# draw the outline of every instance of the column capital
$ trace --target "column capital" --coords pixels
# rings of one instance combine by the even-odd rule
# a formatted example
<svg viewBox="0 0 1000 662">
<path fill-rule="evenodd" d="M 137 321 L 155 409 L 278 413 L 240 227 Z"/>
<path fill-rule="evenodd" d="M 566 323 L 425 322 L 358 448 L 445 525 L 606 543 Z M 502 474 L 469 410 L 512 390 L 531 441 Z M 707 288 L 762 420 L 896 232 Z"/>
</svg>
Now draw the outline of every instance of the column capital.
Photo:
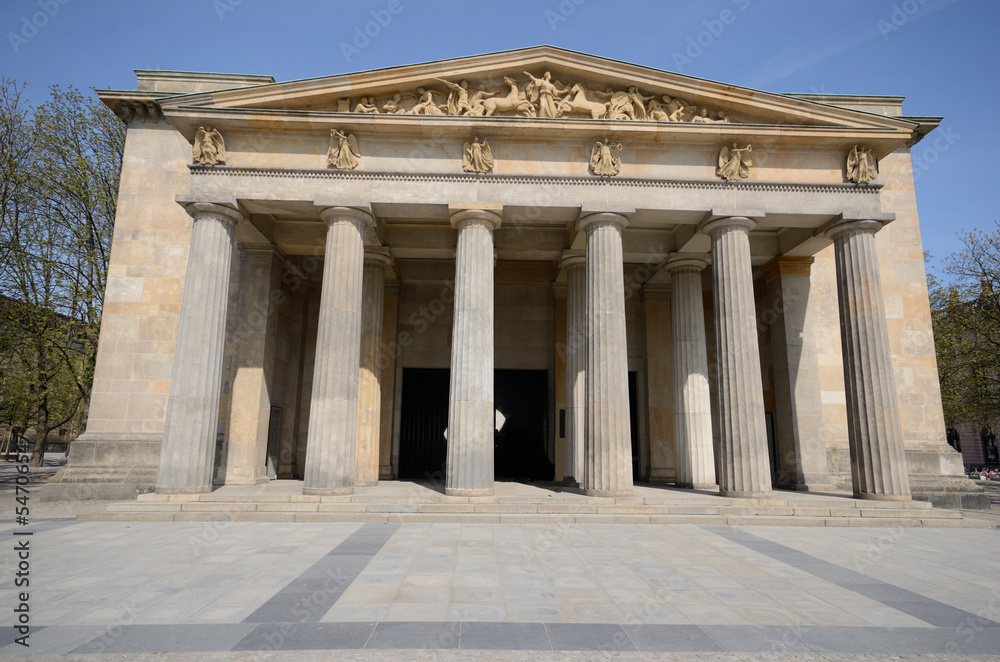
<svg viewBox="0 0 1000 662">
<path fill-rule="evenodd" d="M 210 217 L 215 219 L 221 222 L 233 225 L 246 220 L 246 217 L 237 209 L 220 204 L 205 202 L 198 202 L 185 205 L 185 211 L 195 219 Z"/>
<path fill-rule="evenodd" d="M 558 268 L 561 270 L 577 267 L 582 268 L 586 266 L 586 256 L 584 251 L 564 251 L 563 255 L 559 263 Z"/>
<path fill-rule="evenodd" d="M 815 258 L 811 256 L 777 256 L 766 263 L 761 267 L 762 273 L 766 282 L 771 282 L 782 276 L 810 276 L 811 270 L 811 265 L 815 262 Z"/>
<path fill-rule="evenodd" d="M 872 219 L 865 219 L 857 220 L 845 219 L 836 223 L 828 229 L 824 233 L 827 238 L 834 240 L 847 234 L 868 234 L 873 235 L 883 228 L 883 221 Z"/>
<path fill-rule="evenodd" d="M 389 253 L 389 249 L 385 247 L 365 247 L 364 252 L 364 266 L 379 266 L 384 268 L 393 264 L 393 259 Z"/>
<path fill-rule="evenodd" d="M 749 217 L 745 216 L 725 216 L 727 217 L 718 218 L 704 222 L 701 226 L 701 231 L 710 236 L 716 232 L 730 228 L 737 228 L 745 230 L 748 233 L 756 227 L 756 221 Z"/>
<path fill-rule="evenodd" d="M 707 267 L 708 263 L 705 259 L 690 257 L 676 256 L 669 259 L 664 268 L 669 274 L 682 273 L 700 273 Z"/>
<path fill-rule="evenodd" d="M 374 218 L 370 212 L 364 210 L 351 207 L 327 207 L 320 210 L 320 216 L 329 226 L 339 221 L 346 221 L 352 223 L 361 231 L 374 224 Z"/>
<path fill-rule="evenodd" d="M 502 220 L 499 210 L 459 208 L 455 207 L 449 207 L 451 227 L 461 229 L 472 224 L 480 224 L 485 226 L 491 230 L 495 230 L 500 227 Z"/>
<path fill-rule="evenodd" d="M 593 228 L 605 225 L 616 225 L 620 230 L 625 228 L 629 224 L 629 219 L 623 214 L 612 212 L 598 212 L 596 213 L 591 213 L 581 217 L 576 223 L 576 230 L 581 231 L 590 232 Z"/>
</svg>

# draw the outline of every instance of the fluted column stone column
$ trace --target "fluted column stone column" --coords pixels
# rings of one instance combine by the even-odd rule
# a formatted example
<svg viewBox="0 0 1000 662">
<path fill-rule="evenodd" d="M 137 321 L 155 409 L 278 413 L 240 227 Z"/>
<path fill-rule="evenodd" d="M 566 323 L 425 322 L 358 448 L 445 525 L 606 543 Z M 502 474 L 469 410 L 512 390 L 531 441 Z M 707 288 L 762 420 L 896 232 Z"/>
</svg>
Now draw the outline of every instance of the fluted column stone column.
<svg viewBox="0 0 1000 662">
<path fill-rule="evenodd" d="M 382 396 L 381 387 L 381 370 L 379 364 L 383 320 L 385 269 L 392 261 L 386 248 L 374 248 L 365 251 L 364 258 L 359 384 L 358 395 L 356 463 L 356 486 L 369 486 L 377 484 L 379 475 L 379 452 Z"/>
<path fill-rule="evenodd" d="M 565 386 L 566 390 L 565 467 L 564 475 L 566 484 L 585 485 L 585 454 L 587 330 L 586 285 L 585 271 L 586 255 L 566 255 L 559 266 L 566 271 L 567 282 Z"/>
<path fill-rule="evenodd" d="M 363 234 L 366 227 L 374 222 L 369 212 L 347 207 L 333 207 L 322 210 L 321 216 L 328 226 L 321 293 L 307 441 L 303 494 L 328 495 L 349 494 L 354 491 L 356 468 L 356 437 L 359 365 L 360 358 L 363 263 L 364 257 Z"/>
<path fill-rule="evenodd" d="M 584 480 L 585 493 L 595 496 L 626 496 L 632 493 L 632 465 L 622 242 L 622 231 L 629 221 L 625 216 L 613 213 L 598 213 L 586 216 L 577 222 L 577 229 L 586 232 L 586 310 L 587 338 L 585 443 L 586 465 Z"/>
<path fill-rule="evenodd" d="M 855 498 L 877 500 L 910 500 L 910 487 L 901 429 L 881 283 L 875 234 L 883 225 L 878 220 L 847 220 L 834 225 L 826 234 L 834 243 L 841 330 L 853 489 Z"/>
<path fill-rule="evenodd" d="M 712 250 L 716 359 L 718 366 L 718 424 L 721 445 L 720 492 L 721 496 L 752 497 L 767 496 L 772 490 L 766 430 L 749 239 L 749 233 L 756 223 L 749 218 L 734 216 L 710 221 L 702 229 L 711 236 Z"/>
<path fill-rule="evenodd" d="M 671 323 L 673 349 L 674 413 L 674 431 L 677 454 L 677 486 L 704 489 L 715 489 L 716 477 L 713 447 L 711 401 L 708 374 L 707 350 L 701 273 L 707 265 L 706 261 L 696 258 L 674 258 L 664 266 L 671 275 Z"/>
<path fill-rule="evenodd" d="M 210 203 L 196 203 L 188 206 L 187 211 L 194 218 L 192 229 L 163 439 L 155 490 L 161 493 L 202 493 L 211 491 L 217 431 L 234 226 L 245 217 L 234 209 Z"/>
<path fill-rule="evenodd" d="M 446 495 L 469 496 L 492 496 L 494 481 L 494 255 L 493 232 L 501 223 L 500 214 L 484 209 L 463 209 L 452 212 L 451 225 L 458 229 L 450 380 L 446 478 Z"/>
</svg>

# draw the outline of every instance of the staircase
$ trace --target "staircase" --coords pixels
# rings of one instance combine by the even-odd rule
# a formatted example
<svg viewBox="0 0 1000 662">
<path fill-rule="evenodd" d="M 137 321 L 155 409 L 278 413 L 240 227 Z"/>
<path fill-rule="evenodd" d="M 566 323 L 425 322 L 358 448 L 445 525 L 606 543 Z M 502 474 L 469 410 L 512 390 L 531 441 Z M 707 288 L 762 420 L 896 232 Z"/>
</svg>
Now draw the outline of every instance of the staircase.
<svg viewBox="0 0 1000 662">
<path fill-rule="evenodd" d="M 136 501 L 110 503 L 106 511 L 78 516 L 80 521 L 203 521 L 342 522 L 346 521 L 576 524 L 596 523 L 637 524 L 748 525 L 993 528 L 992 522 L 964 518 L 960 511 L 933 508 L 929 503 L 918 501 L 902 502 L 859 500 L 847 494 L 831 493 L 824 494 L 775 491 L 770 498 L 744 499 L 721 497 L 714 493 L 638 484 L 632 497 L 590 497 L 562 486 L 497 483 L 494 497 L 453 497 L 442 494 L 426 483 L 392 482 L 357 489 L 355 494 L 346 496 L 303 496 L 300 481 L 277 481 L 262 486 L 224 486 L 208 494 L 188 495 L 141 494 Z"/>
</svg>

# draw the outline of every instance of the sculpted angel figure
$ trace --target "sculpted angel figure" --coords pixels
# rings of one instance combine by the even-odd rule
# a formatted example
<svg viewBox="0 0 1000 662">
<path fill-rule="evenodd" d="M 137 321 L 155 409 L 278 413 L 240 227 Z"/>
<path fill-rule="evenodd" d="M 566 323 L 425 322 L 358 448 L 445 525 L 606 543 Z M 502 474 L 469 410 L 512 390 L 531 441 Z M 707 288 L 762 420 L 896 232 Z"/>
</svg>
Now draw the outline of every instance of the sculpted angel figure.
<svg viewBox="0 0 1000 662">
<path fill-rule="evenodd" d="M 203 165 L 213 165 L 225 164 L 226 160 L 226 152 L 223 138 L 218 130 L 211 128 L 199 127 L 196 133 L 193 149 L 193 160 Z"/>
<path fill-rule="evenodd" d="M 595 175 L 602 176 L 614 176 L 619 174 L 621 167 L 621 160 L 620 156 L 622 148 L 621 143 L 612 143 L 606 139 L 603 142 L 599 141 L 593 145 L 590 161 L 590 168 Z"/>
<path fill-rule="evenodd" d="M 552 82 L 550 72 L 546 71 L 540 79 L 525 71 L 524 73 L 533 81 L 529 86 L 532 97 L 537 95 L 538 105 L 538 116 L 554 118 L 560 116 L 560 109 L 559 104 L 561 97 L 565 95 L 565 91 L 558 82 Z"/>
<path fill-rule="evenodd" d="M 339 169 L 352 170 L 358 167 L 361 155 L 354 135 L 348 135 L 336 129 L 331 129 L 330 134 L 330 145 L 327 157 L 327 162 L 329 166 Z"/>
<path fill-rule="evenodd" d="M 732 148 L 724 145 L 719 155 L 717 175 L 728 181 L 734 181 L 748 178 L 749 174 L 749 168 L 753 165 L 749 155 L 752 150 L 752 146 L 748 144 L 745 148 L 738 148 L 735 142 Z"/>
<path fill-rule="evenodd" d="M 457 84 L 438 78 L 434 78 L 451 89 L 447 102 L 447 109 L 448 115 L 462 115 L 467 113 L 472 108 L 469 97 L 468 82 L 464 80 Z"/>
<path fill-rule="evenodd" d="M 878 173 L 878 164 L 873 152 L 868 148 L 855 145 L 849 153 L 847 159 L 847 176 L 850 181 L 861 184 L 867 184 L 874 180 Z"/>
<path fill-rule="evenodd" d="M 490 147 L 485 139 L 481 144 L 477 136 L 472 143 L 465 142 L 463 153 L 463 171 L 467 172 L 484 173 L 491 172 L 495 164 Z"/>
</svg>

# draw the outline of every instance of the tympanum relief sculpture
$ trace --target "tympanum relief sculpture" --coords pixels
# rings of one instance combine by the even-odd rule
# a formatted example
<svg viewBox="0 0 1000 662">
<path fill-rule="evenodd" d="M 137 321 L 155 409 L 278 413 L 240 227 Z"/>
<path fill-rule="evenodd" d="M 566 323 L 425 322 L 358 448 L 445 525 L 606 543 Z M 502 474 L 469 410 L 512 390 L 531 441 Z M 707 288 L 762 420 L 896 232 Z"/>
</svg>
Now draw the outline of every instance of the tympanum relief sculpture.
<svg viewBox="0 0 1000 662">
<path fill-rule="evenodd" d="M 225 164 L 226 160 L 226 152 L 223 138 L 218 130 L 211 128 L 199 127 L 196 133 L 195 140 L 193 146 L 193 160 L 198 164 L 211 166 Z"/>
<path fill-rule="evenodd" d="M 711 110 L 668 95 L 646 94 L 637 86 L 630 86 L 625 90 L 607 87 L 603 90 L 590 89 L 582 82 L 563 83 L 553 78 L 551 72 L 545 71 L 539 76 L 525 70 L 526 82 L 522 83 L 508 76 L 503 77 L 505 85 L 488 90 L 484 85 L 474 86 L 466 80 L 457 81 L 433 78 L 447 88 L 446 92 L 420 87 L 410 91 L 402 91 L 379 101 L 372 97 L 362 97 L 352 104 L 350 99 L 338 99 L 338 111 L 362 113 L 457 116 L 492 116 L 496 114 L 512 113 L 524 117 L 612 119 L 634 121 L 716 123 L 728 123 L 732 121 L 723 110 Z"/>
<path fill-rule="evenodd" d="M 493 170 L 495 163 L 488 141 L 484 139 L 482 143 L 479 142 L 480 138 L 476 137 L 472 143 L 465 142 L 463 152 L 463 171 L 467 172 L 482 173 L 487 173 Z"/>
<path fill-rule="evenodd" d="M 732 148 L 727 146 L 723 146 L 720 152 L 718 162 L 717 175 L 722 178 L 728 181 L 735 181 L 747 179 L 750 173 L 750 168 L 753 165 L 750 156 L 753 147 L 749 144 L 743 148 L 739 148 L 734 142 Z"/>
<path fill-rule="evenodd" d="M 850 152 L 847 157 L 846 167 L 848 180 L 855 183 L 862 184 L 867 184 L 874 180 L 878 173 L 878 163 L 873 153 L 869 148 L 855 145 Z"/>
<path fill-rule="evenodd" d="M 361 155 L 354 135 L 345 133 L 335 129 L 330 130 L 330 145 L 328 150 L 327 159 L 328 166 L 338 169 L 353 170 L 359 166 Z"/>
</svg>

